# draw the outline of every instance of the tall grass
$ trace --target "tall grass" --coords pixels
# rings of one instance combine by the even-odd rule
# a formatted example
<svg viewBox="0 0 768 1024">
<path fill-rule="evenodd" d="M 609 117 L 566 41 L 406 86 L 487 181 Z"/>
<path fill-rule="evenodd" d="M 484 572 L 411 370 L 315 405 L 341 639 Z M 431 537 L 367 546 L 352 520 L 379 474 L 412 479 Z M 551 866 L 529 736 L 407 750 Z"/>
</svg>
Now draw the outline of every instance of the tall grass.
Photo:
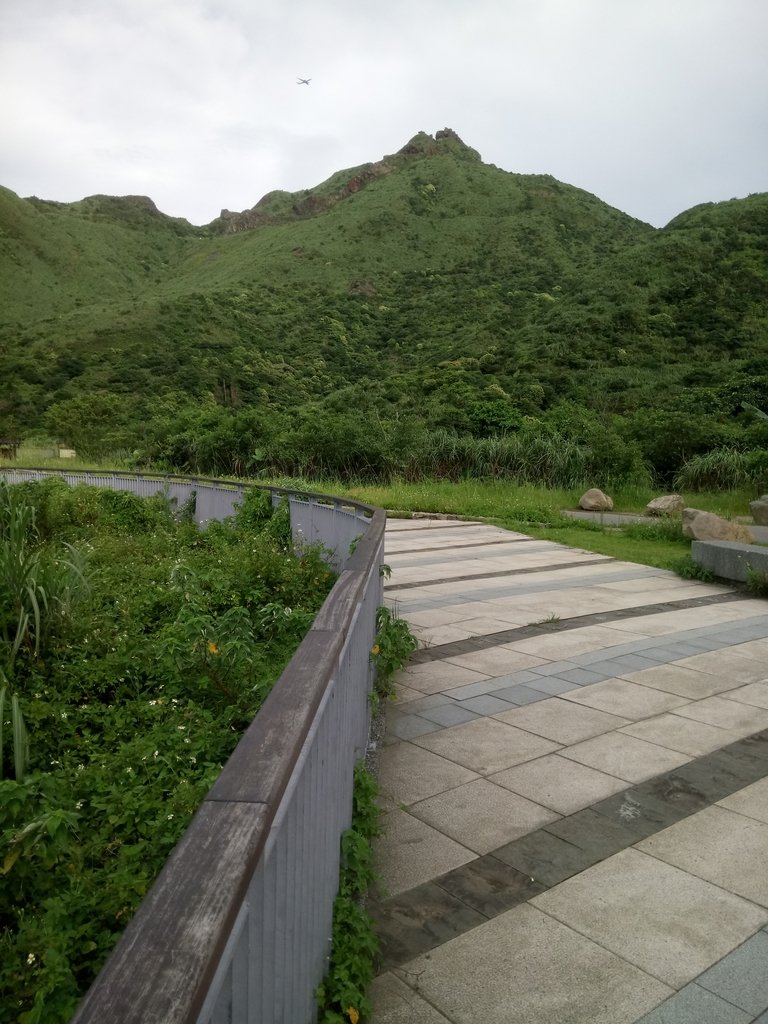
<svg viewBox="0 0 768 1024">
<path fill-rule="evenodd" d="M 3 775 L 4 735 L 10 725 L 15 777 L 20 781 L 24 778 L 29 754 L 29 743 L 20 698 L 15 681 L 17 662 L 21 657 L 34 658 L 42 653 L 55 625 L 69 615 L 86 590 L 85 572 L 86 554 L 66 544 L 66 555 L 46 551 L 41 546 L 35 518 L 35 511 L 20 492 L 0 479 L 0 779 Z"/>
<path fill-rule="evenodd" d="M 745 451 L 734 448 L 722 447 L 694 457 L 684 464 L 674 481 L 674 485 L 677 489 L 695 491 L 727 491 L 742 490 L 761 493 L 768 489 L 768 451 L 761 449 Z"/>
</svg>

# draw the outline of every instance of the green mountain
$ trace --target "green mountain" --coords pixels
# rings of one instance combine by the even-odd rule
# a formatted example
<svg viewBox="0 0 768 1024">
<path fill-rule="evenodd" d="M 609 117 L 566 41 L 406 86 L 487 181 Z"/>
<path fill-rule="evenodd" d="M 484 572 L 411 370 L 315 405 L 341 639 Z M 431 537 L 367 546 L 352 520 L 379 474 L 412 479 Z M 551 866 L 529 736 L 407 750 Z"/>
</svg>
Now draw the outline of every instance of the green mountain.
<svg viewBox="0 0 768 1024">
<path fill-rule="evenodd" d="M 486 164 L 448 128 L 433 137 L 421 132 L 393 156 L 336 174 L 310 191 L 269 193 L 249 211 L 223 214 L 204 228 L 161 214 L 148 198 L 95 196 L 70 204 L 22 198 L 0 189 L 0 351 L 5 378 L 14 382 L 0 397 L 0 435 L 47 432 L 85 451 L 136 450 L 137 458 L 214 471 L 298 470 L 403 471 L 440 429 L 455 438 L 556 436 L 591 450 L 608 476 L 638 470 L 644 460 L 668 476 L 689 456 L 723 444 L 758 445 L 766 429 L 742 412 L 741 402 L 768 407 L 768 194 L 694 208 L 660 230 L 635 220 L 585 192 L 544 175 L 517 175 Z"/>
</svg>

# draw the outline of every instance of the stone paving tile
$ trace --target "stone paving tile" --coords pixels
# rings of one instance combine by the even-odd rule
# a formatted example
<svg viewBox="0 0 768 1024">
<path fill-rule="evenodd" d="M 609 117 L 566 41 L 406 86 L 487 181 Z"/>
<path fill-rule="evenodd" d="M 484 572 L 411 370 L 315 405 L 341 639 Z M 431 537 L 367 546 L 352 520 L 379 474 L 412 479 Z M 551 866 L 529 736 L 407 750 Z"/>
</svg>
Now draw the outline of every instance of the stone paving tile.
<svg viewBox="0 0 768 1024">
<path fill-rule="evenodd" d="M 562 750 L 563 756 L 632 783 L 637 783 L 681 765 L 690 760 L 690 756 L 613 731 L 579 743 Z M 423 742 L 430 740 L 428 736 L 417 740 Z"/>
<path fill-rule="evenodd" d="M 590 866 L 601 859 L 601 854 L 583 849 L 569 841 L 554 834 L 544 827 L 493 851 L 493 856 L 497 859 L 501 860 L 547 887 L 553 886 Z M 636 840 L 632 835 L 623 846 L 616 846 L 617 850 Z M 565 823 L 571 819 L 561 819 Z"/>
<path fill-rule="evenodd" d="M 729 648 L 702 653 L 685 659 L 681 663 L 682 667 L 689 668 L 699 671 L 712 673 L 716 675 L 726 675 L 729 680 L 735 680 L 743 684 L 764 681 L 768 676 L 768 666 L 754 659 L 741 657 Z"/>
<path fill-rule="evenodd" d="M 579 692 L 567 694 L 564 699 L 631 720 L 636 720 L 651 717 L 680 707 L 688 703 L 686 698 L 640 685 L 624 679 L 610 679 L 582 688 Z"/>
<path fill-rule="evenodd" d="M 689 699 L 700 700 L 738 686 L 739 682 L 686 666 L 683 662 L 678 660 L 671 664 L 661 665 L 638 672 L 625 674 L 625 679 L 655 690 L 678 695 Z"/>
<path fill-rule="evenodd" d="M 631 723 L 628 719 L 576 704 L 561 697 L 553 697 L 543 701 L 511 711 L 497 714 L 493 716 L 497 720 L 541 736 L 561 744 L 573 744 Z"/>
<path fill-rule="evenodd" d="M 736 734 L 720 728 L 672 714 L 667 713 L 653 718 L 643 720 L 621 728 L 619 732 L 695 756 L 700 756 L 727 745 L 738 738 Z"/>
<path fill-rule="evenodd" d="M 370 994 L 372 1009 L 372 1020 L 377 1024 L 412 1024 L 417 1021 L 421 1024 L 452 1024 L 449 1020 L 436 1010 L 400 979 L 390 972 L 386 972 L 373 980 Z"/>
<path fill-rule="evenodd" d="M 396 704 L 404 704 L 423 697 L 422 693 L 402 683 L 399 682 L 395 684 L 396 700 Z"/>
<path fill-rule="evenodd" d="M 676 709 L 675 714 L 690 718 L 733 731 L 742 735 L 747 735 L 768 727 L 768 711 L 717 696 L 713 696 Z"/>
<path fill-rule="evenodd" d="M 433 647 L 467 638 L 476 635 L 468 628 L 469 623 L 465 621 L 460 624 L 453 624 L 442 626 L 417 626 L 413 623 L 409 623 L 411 630 L 418 640 L 421 647 Z M 504 623 L 497 623 L 495 629 L 504 629 Z"/>
<path fill-rule="evenodd" d="M 599 808 L 606 807 L 607 811 L 614 804 L 620 807 L 622 799 L 630 794 L 617 794 L 593 806 L 566 817 L 545 827 L 546 831 L 570 843 L 582 851 L 585 857 L 592 858 L 591 863 L 603 860 L 632 845 L 649 833 L 646 828 L 642 818 L 603 813 Z M 658 830 L 658 825 L 655 821 L 650 831 Z"/>
<path fill-rule="evenodd" d="M 534 668 L 545 663 L 542 658 L 513 651 L 503 645 L 449 658 L 442 664 L 452 664 L 470 668 L 474 671 L 486 673 L 491 676 L 498 676 L 526 669 Z"/>
<path fill-rule="evenodd" d="M 633 653 L 593 663 L 593 670 L 598 668 L 606 674 L 616 677 L 625 676 L 631 672 L 638 672 L 642 670 L 655 667 L 658 663 L 651 658 Z"/>
<path fill-rule="evenodd" d="M 717 996 L 701 988 L 695 983 L 690 983 L 656 1009 L 641 1018 L 636 1024 L 750 1024 L 753 1017 Z"/>
<path fill-rule="evenodd" d="M 460 706 L 476 712 L 481 715 L 490 716 L 505 710 L 511 710 L 516 706 L 511 703 L 500 698 L 495 694 L 485 694 L 477 696 L 470 697 L 460 702 Z"/>
<path fill-rule="evenodd" d="M 380 754 L 378 780 L 382 793 L 399 803 L 407 805 L 463 784 L 478 777 L 476 773 L 436 754 L 408 742 L 399 742 L 384 749 Z"/>
<path fill-rule="evenodd" d="M 727 809 L 761 821 L 768 824 L 768 778 L 764 778 L 718 801 L 718 805 Z M 768 1006 L 768 998 L 765 1005 Z"/>
<path fill-rule="evenodd" d="M 768 1007 L 768 937 L 764 931 L 760 931 L 725 958 L 697 979 L 697 984 L 751 1014 L 759 1014 Z"/>
<path fill-rule="evenodd" d="M 704 651 L 713 651 L 721 649 L 729 645 L 717 636 L 707 635 L 702 635 L 695 637 L 691 637 L 687 642 L 690 647 Z"/>
<path fill-rule="evenodd" d="M 442 693 L 427 695 L 426 696 L 414 691 L 418 694 L 417 698 L 410 702 L 407 711 L 410 714 L 420 714 L 424 711 L 439 707 L 449 706 L 457 703 L 449 696 Z"/>
<path fill-rule="evenodd" d="M 546 699 L 547 694 L 540 690 L 534 689 L 522 684 L 504 688 L 494 692 L 496 695 L 509 702 L 510 705 L 520 706 L 529 704 Z"/>
<path fill-rule="evenodd" d="M 401 713 L 394 714 L 390 711 L 387 717 L 386 733 L 388 738 L 396 737 L 401 740 L 409 740 L 439 730 L 441 725 L 416 715 Z"/>
<path fill-rule="evenodd" d="M 477 1024 L 482 1021 L 510 1024 L 629 1024 L 672 994 L 670 988 L 526 903 L 404 965 L 397 975 L 418 982 L 419 992 L 455 1024 Z"/>
<path fill-rule="evenodd" d="M 420 716 L 442 727 L 448 727 L 478 719 L 482 716 L 467 709 L 459 706 L 455 701 L 449 705 L 443 705 L 427 710 L 421 712 Z"/>
<path fill-rule="evenodd" d="M 755 682 L 735 689 L 723 694 L 724 699 L 728 699 L 751 705 L 765 709 L 768 709 L 768 682 Z M 768 673 L 768 666 L 766 666 L 766 673 Z"/>
<path fill-rule="evenodd" d="M 416 739 L 416 744 L 439 755 L 482 775 L 487 775 L 557 749 L 559 744 L 491 718 L 484 718 Z"/>
<path fill-rule="evenodd" d="M 747 899 L 768 908 L 768 874 L 765 869 L 765 859 L 768 848 L 768 825 L 717 806 L 712 806 L 640 842 L 638 849 Z"/>
<path fill-rule="evenodd" d="M 412 805 L 409 812 L 479 854 L 486 854 L 507 843 L 556 819 L 558 815 L 549 809 L 485 780 L 477 780 Z"/>
<path fill-rule="evenodd" d="M 650 647 L 645 649 L 643 656 L 652 662 L 659 664 L 670 664 L 676 662 L 689 653 L 687 652 L 681 652 L 670 645 L 663 647 Z M 715 645 L 719 648 L 720 644 Z"/>
<path fill-rule="evenodd" d="M 592 665 L 589 669 L 579 667 L 561 672 L 555 677 L 556 679 L 574 683 L 578 686 L 587 686 L 604 680 L 613 676 L 614 672 L 604 667 L 603 663 Z"/>
<path fill-rule="evenodd" d="M 484 916 L 430 881 L 384 903 L 369 901 L 367 908 L 373 918 L 380 944 L 380 964 L 384 970 L 406 963 L 414 957 L 474 928 L 487 920 Z"/>
<path fill-rule="evenodd" d="M 542 663 L 532 670 L 534 675 L 543 676 L 560 676 L 561 673 L 573 671 L 581 668 L 576 662 L 570 661 L 555 661 L 557 662 Z"/>
<path fill-rule="evenodd" d="M 417 626 L 443 626 L 481 617 L 504 618 L 497 614 L 501 609 L 492 605 L 480 601 L 476 602 L 424 610 L 409 614 L 408 621 Z"/>
<path fill-rule="evenodd" d="M 581 628 L 558 634 L 521 639 L 509 645 L 516 650 L 546 658 L 569 659 L 599 649 L 602 657 L 606 657 L 605 648 L 622 644 L 622 636 L 620 630 L 598 626 L 586 626 Z M 631 634 L 624 634 L 624 639 L 631 641 Z"/>
<path fill-rule="evenodd" d="M 405 685 L 424 694 L 432 694 L 465 684 L 473 682 L 478 682 L 488 677 L 486 673 L 475 671 L 462 667 L 441 662 L 430 662 L 410 666 L 397 674 L 395 681 L 396 686 Z"/>
<path fill-rule="evenodd" d="M 550 754 L 492 775 L 489 780 L 518 794 L 550 808 L 560 814 L 567 815 L 579 810 L 626 788 L 626 783 L 617 778 L 573 762 L 556 754 Z"/>
<path fill-rule="evenodd" d="M 709 805 L 708 794 L 691 778 L 683 776 L 684 767 L 652 778 L 633 787 L 626 794 L 626 800 L 621 804 L 617 801 L 611 805 L 611 798 L 594 805 L 599 814 L 611 816 L 615 820 L 624 820 L 628 815 L 632 818 L 631 828 L 638 832 L 642 829 L 644 836 L 650 834 L 647 827 L 651 823 L 655 824 L 654 832 L 665 828 Z M 700 762 L 699 767 L 703 774 L 708 769 Z"/>
<path fill-rule="evenodd" d="M 715 751 L 705 758 L 696 760 L 675 770 L 674 774 L 676 778 L 693 787 L 702 794 L 707 803 L 714 803 L 727 797 L 764 776 L 766 772 L 766 763 L 758 758 L 743 755 L 733 744 L 726 748 Z"/>
<path fill-rule="evenodd" d="M 679 988 L 696 977 L 762 926 L 768 917 L 767 911 L 714 885 L 635 849 L 627 849 L 532 899 L 533 905 L 674 988 Z"/>
<path fill-rule="evenodd" d="M 451 697 L 459 702 L 471 697 L 493 694 L 497 691 L 521 683 L 526 683 L 542 678 L 528 671 L 522 672 L 500 677 L 494 677 L 474 683 L 451 688 L 448 692 Z"/>
<path fill-rule="evenodd" d="M 379 878 L 374 888 L 381 898 L 388 898 L 431 880 L 437 873 L 449 871 L 474 859 L 476 854 L 425 823 L 397 807 L 382 817 L 382 833 L 377 842 L 375 856 L 375 869 Z"/>
<path fill-rule="evenodd" d="M 732 650 L 740 657 L 744 657 L 759 661 L 764 664 L 768 661 L 768 639 L 760 639 L 745 642 L 737 646 Z"/>
<path fill-rule="evenodd" d="M 544 884 L 491 855 L 487 855 L 475 859 L 460 867 L 433 879 L 436 884 L 488 918 L 495 916 L 518 905 L 545 890 Z"/>
<path fill-rule="evenodd" d="M 461 621 L 461 625 L 464 630 L 467 630 L 472 637 L 485 636 L 491 635 L 509 630 L 513 624 L 508 621 L 497 618 L 485 616 L 481 616 Z M 518 625 L 524 625 L 521 621 Z"/>
<path fill-rule="evenodd" d="M 564 680 L 556 676 L 550 677 L 535 676 L 531 680 L 527 681 L 525 685 L 530 689 L 535 690 L 548 696 L 554 696 L 580 688 L 581 684 Z"/>
</svg>

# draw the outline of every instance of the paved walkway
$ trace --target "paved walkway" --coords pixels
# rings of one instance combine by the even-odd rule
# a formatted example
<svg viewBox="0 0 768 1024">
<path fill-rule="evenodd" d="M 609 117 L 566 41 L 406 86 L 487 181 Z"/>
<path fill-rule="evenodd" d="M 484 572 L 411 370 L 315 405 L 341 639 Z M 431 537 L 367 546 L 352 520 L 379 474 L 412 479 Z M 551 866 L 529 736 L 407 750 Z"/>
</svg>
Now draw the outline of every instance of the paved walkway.
<svg viewBox="0 0 768 1024">
<path fill-rule="evenodd" d="M 374 1024 L 632 1024 L 744 1024 L 768 1021 L 768 603 L 724 586 L 683 580 L 671 573 L 527 537 L 482 524 L 431 520 L 391 520 L 387 528 L 387 560 L 393 571 L 384 593 L 425 643 L 398 678 L 398 701 L 391 709 L 379 767 L 385 830 L 376 850 L 381 881 L 373 908 L 382 944 L 381 974 L 374 983 Z"/>
</svg>

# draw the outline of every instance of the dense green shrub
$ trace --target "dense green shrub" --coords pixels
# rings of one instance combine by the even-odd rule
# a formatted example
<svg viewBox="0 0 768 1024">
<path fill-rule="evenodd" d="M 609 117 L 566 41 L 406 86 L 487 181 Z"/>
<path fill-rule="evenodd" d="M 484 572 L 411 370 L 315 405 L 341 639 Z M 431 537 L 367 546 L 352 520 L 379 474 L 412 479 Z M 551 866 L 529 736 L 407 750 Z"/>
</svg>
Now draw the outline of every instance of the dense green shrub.
<svg viewBox="0 0 768 1024">
<path fill-rule="evenodd" d="M 49 632 L 45 649 L 23 644 L 14 662 L 13 683 L 29 733 L 29 766 L 24 778 L 0 780 L 0 1023 L 61 1024 L 67 1021 L 246 726 L 294 650 L 332 584 L 333 575 L 313 548 L 295 558 L 285 543 L 285 526 L 277 516 L 241 515 L 202 532 L 189 523 L 176 523 L 163 500 L 147 501 L 86 486 L 71 489 L 48 481 L 17 488 L 19 496 L 41 524 L 34 549 L 44 561 L 64 542 L 88 543 L 89 557 L 84 573 L 88 584 L 73 615 L 58 617 Z M 5 746 L 6 775 L 12 774 L 12 752 Z"/>
</svg>

